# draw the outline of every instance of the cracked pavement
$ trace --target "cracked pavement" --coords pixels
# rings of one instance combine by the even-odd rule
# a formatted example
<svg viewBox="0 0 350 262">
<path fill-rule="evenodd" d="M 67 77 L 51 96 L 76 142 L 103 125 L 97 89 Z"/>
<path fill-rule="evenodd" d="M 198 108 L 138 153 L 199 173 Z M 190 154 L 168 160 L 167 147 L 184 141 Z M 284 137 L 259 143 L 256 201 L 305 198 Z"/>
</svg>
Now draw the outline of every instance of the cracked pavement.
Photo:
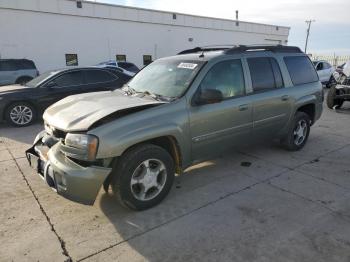
<svg viewBox="0 0 350 262">
<path fill-rule="evenodd" d="M 321 119 L 312 128 L 308 143 L 301 152 L 289 152 L 274 144 L 258 145 L 226 154 L 219 158 L 199 164 L 188 169 L 184 175 L 177 177 L 169 196 L 157 207 L 141 212 L 129 211 L 118 205 L 111 196 L 101 190 L 93 207 L 72 202 L 59 196 L 46 186 L 43 181 L 28 164 L 24 156 L 24 151 L 33 140 L 42 124 L 19 129 L 0 125 L 0 201 L 2 210 L 0 214 L 0 261 L 199 261 L 350 261 L 350 104 L 345 104 L 346 109 L 336 112 L 325 108 Z"/>
</svg>

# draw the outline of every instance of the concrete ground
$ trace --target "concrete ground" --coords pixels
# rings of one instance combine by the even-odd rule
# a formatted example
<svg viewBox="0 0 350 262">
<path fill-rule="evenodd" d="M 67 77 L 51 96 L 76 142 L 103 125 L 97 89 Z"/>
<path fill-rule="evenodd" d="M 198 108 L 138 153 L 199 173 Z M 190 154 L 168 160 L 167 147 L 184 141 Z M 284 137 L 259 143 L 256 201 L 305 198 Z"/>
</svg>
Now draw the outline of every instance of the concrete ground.
<svg viewBox="0 0 350 262">
<path fill-rule="evenodd" d="M 347 109 L 337 112 L 325 108 L 322 119 L 313 126 L 308 143 L 301 152 L 288 152 L 276 145 L 260 145 L 191 167 L 183 176 L 177 178 L 169 196 L 159 206 L 143 212 L 128 211 L 115 203 L 110 195 L 100 192 L 94 206 L 81 205 L 62 198 L 51 191 L 29 166 L 24 156 L 24 151 L 41 128 L 41 124 L 19 129 L 0 126 L 0 261 L 122 261 L 308 261 L 350 261 L 350 103 Z"/>
</svg>

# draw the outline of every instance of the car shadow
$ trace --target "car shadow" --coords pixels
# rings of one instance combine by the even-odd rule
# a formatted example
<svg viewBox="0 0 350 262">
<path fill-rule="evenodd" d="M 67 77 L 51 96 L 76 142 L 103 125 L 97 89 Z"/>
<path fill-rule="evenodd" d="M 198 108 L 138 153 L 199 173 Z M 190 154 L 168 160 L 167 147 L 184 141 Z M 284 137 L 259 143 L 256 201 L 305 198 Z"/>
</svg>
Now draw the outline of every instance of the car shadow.
<svg viewBox="0 0 350 262">
<path fill-rule="evenodd" d="M 250 187 L 258 181 L 246 174 L 249 172 L 259 172 L 261 168 L 259 160 L 253 157 L 247 156 L 235 151 L 233 151 L 223 156 L 217 158 L 194 166 L 186 170 L 184 174 L 175 178 L 174 184 L 168 196 L 158 205 L 148 210 L 136 212 L 123 207 L 117 202 L 115 197 L 111 192 L 101 194 L 98 200 L 99 207 L 104 214 L 113 225 L 118 236 L 117 238 L 119 243 L 124 243 L 122 249 L 131 249 L 137 252 L 136 256 L 140 256 L 140 260 L 161 261 L 166 254 L 162 247 L 164 243 L 168 243 L 172 241 L 172 235 L 167 228 L 163 226 L 211 203 L 234 191 L 239 191 L 246 187 Z M 174 256 L 177 251 L 172 251 L 169 255 Z M 116 255 L 120 252 L 110 252 L 111 255 Z M 160 233 L 158 230 L 162 230 L 165 234 Z M 111 261 L 117 257 L 110 257 Z M 243 171 L 250 169 L 246 173 Z"/>
<path fill-rule="evenodd" d="M 350 101 L 349 103 L 348 101 L 344 103 L 341 108 L 336 109 L 334 110 L 338 113 L 346 114 L 350 114 Z"/>
</svg>

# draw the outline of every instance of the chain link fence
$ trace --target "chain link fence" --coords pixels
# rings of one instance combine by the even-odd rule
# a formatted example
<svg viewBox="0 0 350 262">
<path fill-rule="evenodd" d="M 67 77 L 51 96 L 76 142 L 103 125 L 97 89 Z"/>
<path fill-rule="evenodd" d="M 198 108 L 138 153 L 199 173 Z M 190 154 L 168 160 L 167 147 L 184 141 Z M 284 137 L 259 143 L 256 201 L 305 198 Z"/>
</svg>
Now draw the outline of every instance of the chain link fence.
<svg viewBox="0 0 350 262">
<path fill-rule="evenodd" d="M 350 56 L 346 56 L 326 55 L 311 55 L 310 57 L 312 61 L 320 60 L 324 60 L 326 61 L 335 67 L 343 64 L 350 60 Z"/>
</svg>

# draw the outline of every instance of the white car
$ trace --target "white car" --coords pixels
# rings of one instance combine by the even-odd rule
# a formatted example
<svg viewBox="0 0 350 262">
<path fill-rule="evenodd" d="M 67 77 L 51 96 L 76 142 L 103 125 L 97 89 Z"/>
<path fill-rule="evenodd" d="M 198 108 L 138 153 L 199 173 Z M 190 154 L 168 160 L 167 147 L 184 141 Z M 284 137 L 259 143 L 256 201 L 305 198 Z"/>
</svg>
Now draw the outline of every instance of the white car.
<svg viewBox="0 0 350 262">
<path fill-rule="evenodd" d="M 321 82 L 328 87 L 328 85 L 333 79 L 333 74 L 335 70 L 327 61 L 313 61 L 313 63 L 316 69 L 318 75 Z"/>
<path fill-rule="evenodd" d="M 115 69 L 125 74 L 130 76 L 134 76 L 139 70 L 139 69 L 135 64 L 128 62 L 118 62 L 114 60 L 109 60 L 111 61 L 102 62 L 97 65 L 97 67 L 101 67 Z"/>
</svg>

